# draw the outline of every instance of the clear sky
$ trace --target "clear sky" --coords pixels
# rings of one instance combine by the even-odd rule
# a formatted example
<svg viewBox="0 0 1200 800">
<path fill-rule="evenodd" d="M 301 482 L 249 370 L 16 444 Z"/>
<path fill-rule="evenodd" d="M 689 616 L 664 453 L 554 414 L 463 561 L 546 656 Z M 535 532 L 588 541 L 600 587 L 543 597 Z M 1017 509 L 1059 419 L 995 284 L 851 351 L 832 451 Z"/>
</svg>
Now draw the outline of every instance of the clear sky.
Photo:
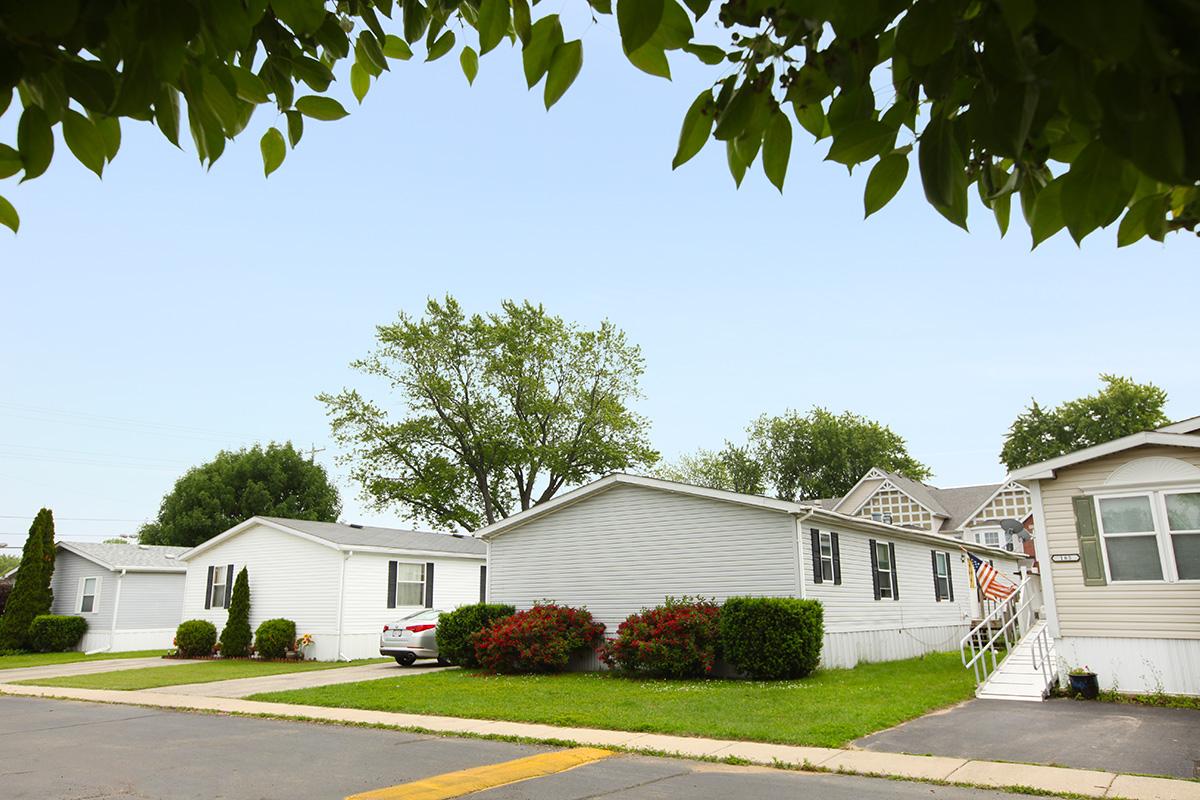
<svg viewBox="0 0 1200 800">
<path fill-rule="evenodd" d="M 135 531 L 182 472 L 224 448 L 277 439 L 325 449 L 316 456 L 338 477 L 348 521 L 404 524 L 398 515 L 367 513 L 338 466 L 317 392 L 361 384 L 347 363 L 371 349 L 375 325 L 421 309 L 428 296 L 452 293 L 471 311 L 491 311 L 503 298 L 528 299 L 585 326 L 608 317 L 643 347 L 647 368 L 639 410 L 653 421 L 653 441 L 666 457 L 738 437 L 755 415 L 817 405 L 876 417 L 905 437 L 914 456 L 933 466 L 939 486 L 1000 480 L 997 456 L 1007 426 L 1033 396 L 1050 405 L 1095 390 L 1102 370 L 1164 386 L 1172 418 L 1200 414 L 1200 373 L 1196 360 L 1200 242 L 1186 235 L 1116 250 L 1114 228 L 1094 235 L 1079 249 L 1063 235 L 1030 253 L 1028 231 L 1018 224 L 1002 241 L 986 208 L 972 206 L 970 234 L 948 224 L 925 204 L 914 166 L 907 186 L 886 210 L 862 221 L 863 169 L 850 177 L 798 128 L 786 192 L 781 197 L 756 168 L 736 191 L 714 143 L 674 174 L 669 166 L 683 111 L 717 72 L 674 58 L 675 82 L 645 76 L 623 61 L 610 24 L 590 28 L 576 20 L 567 36 L 585 35 L 585 65 L 575 87 L 547 114 L 538 89 L 527 93 L 517 55 L 505 45 L 484 58 L 476 85 L 469 89 L 453 56 L 432 64 L 398 63 L 359 108 L 342 88 L 351 116 L 337 123 L 308 122 L 301 146 L 270 179 L 263 179 L 257 140 L 275 114 L 261 109 L 246 132 L 208 173 L 147 124 L 126 123 L 122 151 L 101 182 L 76 163 L 62 144 L 48 174 L 24 185 L 0 184 L 24 218 L 19 237 L 0 230 L 0 382 L 0 541 L 18 547 L 38 507 L 54 508 L 60 538 L 93 540 Z M 12 141 L 16 114 L 8 114 L 0 141 Z"/>
</svg>

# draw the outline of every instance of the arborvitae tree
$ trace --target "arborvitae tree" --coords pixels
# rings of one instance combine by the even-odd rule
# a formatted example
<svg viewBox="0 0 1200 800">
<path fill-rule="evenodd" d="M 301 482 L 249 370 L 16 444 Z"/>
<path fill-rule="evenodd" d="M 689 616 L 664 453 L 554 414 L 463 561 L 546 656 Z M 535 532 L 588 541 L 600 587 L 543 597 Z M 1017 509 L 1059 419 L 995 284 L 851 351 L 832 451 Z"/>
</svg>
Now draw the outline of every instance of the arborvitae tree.
<svg viewBox="0 0 1200 800">
<path fill-rule="evenodd" d="M 49 613 L 52 597 L 49 585 L 54 556 L 52 513 L 47 509 L 42 509 L 33 522 L 23 549 L 21 563 L 3 615 L 0 619 L 0 651 L 24 649 L 27 644 L 27 632 L 31 622 L 37 615 Z"/>
<path fill-rule="evenodd" d="M 248 657 L 252 639 L 252 633 L 249 620 L 250 608 L 250 594 L 247 568 L 243 567 L 238 574 L 233 587 L 227 621 L 220 635 L 221 654 L 226 657 Z"/>
</svg>

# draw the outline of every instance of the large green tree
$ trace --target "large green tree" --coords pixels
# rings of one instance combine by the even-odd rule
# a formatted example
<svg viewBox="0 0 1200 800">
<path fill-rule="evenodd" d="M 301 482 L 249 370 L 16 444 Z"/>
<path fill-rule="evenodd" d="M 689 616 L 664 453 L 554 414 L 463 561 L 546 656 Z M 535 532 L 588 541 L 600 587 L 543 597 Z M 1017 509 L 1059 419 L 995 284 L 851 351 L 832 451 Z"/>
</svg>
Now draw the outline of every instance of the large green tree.
<svg viewBox="0 0 1200 800">
<path fill-rule="evenodd" d="M 847 411 L 837 415 L 821 408 L 815 408 L 805 415 L 791 410 L 780 416 L 762 415 L 749 428 L 751 448 L 778 497 L 787 500 L 798 500 L 841 497 L 873 466 L 917 480 L 924 480 L 931 475 L 929 468 L 909 455 L 904 439 L 886 426 Z"/>
<path fill-rule="evenodd" d="M 1045 409 L 1034 400 L 1012 423 L 1001 451 L 1000 460 L 1010 471 L 1125 436 L 1159 427 L 1170 422 L 1163 410 L 1167 399 L 1166 392 L 1152 383 L 1140 384 L 1129 378 L 1103 373 L 1100 377 L 1103 387 L 1095 394 L 1068 401 L 1054 408 Z"/>
<path fill-rule="evenodd" d="M 647 443 L 648 422 L 630 408 L 644 367 L 640 348 L 627 342 L 624 333 L 605 320 L 596 330 L 586 330 L 547 313 L 542 306 L 505 301 L 497 313 L 467 316 L 454 297 L 428 301 L 422 318 L 402 313 L 395 323 L 377 327 L 378 349 L 353 367 L 387 382 L 394 393 L 386 404 L 402 408 L 397 418 L 353 389 L 320 396 L 331 419 L 333 434 L 346 451 L 345 461 L 367 500 L 381 510 L 397 506 L 413 518 L 438 527 L 472 530 L 551 499 L 563 486 L 579 484 L 603 474 L 653 464 L 659 456 Z"/>
<path fill-rule="evenodd" d="M 291 443 L 271 443 L 264 448 L 260 445 L 238 451 L 220 451 L 212 461 L 189 470 L 163 499 L 156 519 L 142 526 L 138 539 L 145 544 L 193 547 L 255 515 L 333 522 L 342 510 L 338 493 L 323 467 L 297 452 Z"/>
<path fill-rule="evenodd" d="M 53 599 L 51 583 L 55 560 L 54 527 L 52 512 L 44 508 L 39 511 L 30 527 L 15 580 L 0 619 L 0 651 L 26 648 L 28 628 L 35 617 L 50 612 Z"/>
<path fill-rule="evenodd" d="M 714 451 L 701 448 L 694 453 L 681 456 L 677 462 L 663 465 L 656 470 L 656 476 L 665 479 L 700 486 L 748 494 L 765 494 L 766 486 L 763 466 L 746 447 L 727 442 L 721 450 Z"/>
<path fill-rule="evenodd" d="M 632 65 L 651 75 L 670 78 L 670 58 L 695 58 L 712 68 L 712 77 L 684 115 L 674 167 L 692 158 L 712 138 L 724 146 L 730 170 L 738 184 L 756 161 L 776 187 L 784 184 L 796 123 L 828 148 L 827 159 L 850 166 L 870 165 L 863 201 L 868 215 L 886 204 L 905 182 L 914 155 L 927 201 L 950 221 L 965 228 L 972 186 L 1005 232 L 1016 196 L 1036 244 L 1065 227 L 1076 241 L 1120 218 L 1119 245 L 1198 225 L 1200 211 L 1200 1 L 1184 0 L 695 0 L 576 0 L 593 17 L 614 14 L 621 46 Z M 272 172 L 301 137 L 305 120 L 336 120 L 348 112 L 329 92 L 339 62 L 349 59 L 349 86 L 359 102 L 393 59 L 410 59 L 415 45 L 431 61 L 456 51 L 467 79 L 473 82 L 482 56 L 508 40 L 521 50 L 524 78 L 531 88 L 541 82 L 547 108 L 571 86 L 583 65 L 582 32 L 592 28 L 585 15 L 549 13 L 522 0 L 64 0 L 0 3 L 0 111 L 18 114 L 16 147 L 0 145 L 0 177 L 36 178 L 49 167 L 55 148 L 55 128 L 77 159 L 99 175 L 118 153 L 121 120 L 151 121 L 176 145 L 185 123 L 201 161 L 211 164 L 246 126 L 258 105 L 272 107 L 279 120 L 259 140 L 266 174 Z M 17 210 L 0 197 L 0 225 L 18 226 Z"/>
</svg>

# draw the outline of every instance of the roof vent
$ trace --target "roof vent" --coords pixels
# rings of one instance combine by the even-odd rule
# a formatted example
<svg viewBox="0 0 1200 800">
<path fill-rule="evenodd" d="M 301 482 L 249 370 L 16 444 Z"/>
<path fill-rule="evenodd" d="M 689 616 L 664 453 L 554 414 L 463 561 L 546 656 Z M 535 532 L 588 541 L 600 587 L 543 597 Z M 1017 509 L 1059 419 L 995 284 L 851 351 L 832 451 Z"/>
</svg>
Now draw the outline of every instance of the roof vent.
<svg viewBox="0 0 1200 800">
<path fill-rule="evenodd" d="M 458 533 L 452 533 L 451 535 L 455 538 L 459 538 L 461 539 L 466 538 L 465 535 Z"/>
<path fill-rule="evenodd" d="M 164 558 L 167 559 L 171 560 L 175 559 L 176 556 L 173 554 L 164 554 Z"/>
<path fill-rule="evenodd" d="M 349 527 L 357 529 L 363 529 L 364 525 L 355 523 L 351 523 L 350 522 Z"/>
<path fill-rule="evenodd" d="M 139 543 L 138 548 L 142 550 L 148 550 L 150 546 L 144 544 L 140 544 Z"/>
</svg>

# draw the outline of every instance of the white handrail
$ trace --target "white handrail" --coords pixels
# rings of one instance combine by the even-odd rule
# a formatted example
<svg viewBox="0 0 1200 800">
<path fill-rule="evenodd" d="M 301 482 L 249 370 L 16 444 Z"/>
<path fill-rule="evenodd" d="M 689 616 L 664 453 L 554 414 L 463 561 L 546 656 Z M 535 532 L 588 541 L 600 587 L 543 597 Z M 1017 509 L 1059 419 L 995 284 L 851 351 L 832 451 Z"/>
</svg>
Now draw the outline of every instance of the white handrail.
<svg viewBox="0 0 1200 800">
<path fill-rule="evenodd" d="M 1034 577 L 1028 575 L 1005 600 L 997 604 L 960 642 L 960 653 L 964 668 L 972 668 L 977 686 L 982 684 L 988 677 L 989 670 L 985 656 L 991 655 L 991 672 L 997 668 L 996 643 L 1003 637 L 1006 651 L 1022 637 L 1022 613 L 1029 608 L 1033 597 L 1025 598 L 1025 588 Z M 983 629 L 992 634 L 985 644 L 978 645 Z M 996 621 L 1001 623 L 998 629 L 993 632 L 993 625 Z M 1042 657 L 1044 672 L 1046 658 Z M 969 646 L 971 657 L 966 656 Z M 1010 629 L 1013 638 L 1010 642 Z"/>
</svg>

